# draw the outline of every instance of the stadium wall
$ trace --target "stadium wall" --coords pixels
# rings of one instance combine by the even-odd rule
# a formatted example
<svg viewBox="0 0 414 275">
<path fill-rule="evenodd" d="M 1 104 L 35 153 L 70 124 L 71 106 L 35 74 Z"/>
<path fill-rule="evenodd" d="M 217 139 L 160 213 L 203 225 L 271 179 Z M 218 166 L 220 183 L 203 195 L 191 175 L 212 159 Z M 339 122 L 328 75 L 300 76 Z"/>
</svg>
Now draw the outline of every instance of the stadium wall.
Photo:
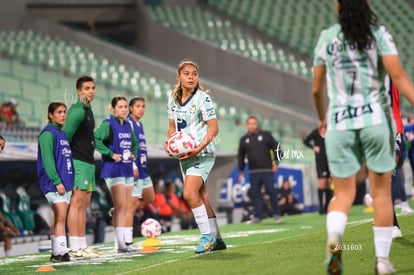
<svg viewBox="0 0 414 275">
<path fill-rule="evenodd" d="M 15 0 L 11 1 L 0 1 L 0 25 L 2 29 L 16 29 L 20 26 L 20 22 L 21 18 L 25 15 L 26 11 L 26 4 L 27 0 Z"/>
</svg>

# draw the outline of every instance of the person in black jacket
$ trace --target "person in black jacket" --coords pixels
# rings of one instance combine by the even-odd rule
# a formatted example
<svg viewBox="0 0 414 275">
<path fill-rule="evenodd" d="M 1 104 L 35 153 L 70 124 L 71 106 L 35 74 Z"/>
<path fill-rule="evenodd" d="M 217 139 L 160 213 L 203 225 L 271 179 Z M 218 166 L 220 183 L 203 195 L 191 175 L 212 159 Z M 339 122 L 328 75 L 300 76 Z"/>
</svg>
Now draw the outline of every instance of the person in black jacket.
<svg viewBox="0 0 414 275">
<path fill-rule="evenodd" d="M 320 129 L 316 128 L 304 137 L 303 143 L 314 151 L 315 155 L 315 159 L 318 181 L 318 188 L 319 210 L 319 214 L 326 214 L 327 212 L 328 205 L 333 195 L 333 192 L 330 187 L 331 183 L 331 177 L 327 159 L 326 151 L 325 146 L 325 138 L 326 128 Z"/>
<path fill-rule="evenodd" d="M 280 222 L 276 191 L 274 187 L 274 174 L 278 169 L 279 162 L 277 157 L 275 157 L 276 152 L 280 151 L 280 144 L 277 142 L 269 131 L 260 130 L 256 116 L 249 116 L 246 121 L 247 132 L 240 140 L 238 152 L 239 178 L 240 183 L 244 181 L 244 175 L 245 159 L 247 159 L 251 186 L 250 189 L 250 197 L 253 203 L 254 209 L 254 218 L 248 221 L 248 223 L 260 223 L 262 218 L 262 208 L 263 202 L 261 190 L 262 184 L 264 184 L 266 193 L 269 195 L 273 214 L 276 223 Z"/>
</svg>

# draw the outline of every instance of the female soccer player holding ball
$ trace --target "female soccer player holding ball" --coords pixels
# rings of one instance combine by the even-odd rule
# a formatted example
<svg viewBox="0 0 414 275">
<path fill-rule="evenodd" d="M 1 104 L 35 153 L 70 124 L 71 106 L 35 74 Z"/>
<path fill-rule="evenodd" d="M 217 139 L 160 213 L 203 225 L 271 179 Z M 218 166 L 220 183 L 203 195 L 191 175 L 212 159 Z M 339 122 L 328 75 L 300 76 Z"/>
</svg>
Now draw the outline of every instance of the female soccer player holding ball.
<svg viewBox="0 0 414 275">
<path fill-rule="evenodd" d="M 226 249 L 226 245 L 222 239 L 219 231 L 214 211 L 211 206 L 208 197 L 206 189 L 206 180 L 214 164 L 215 158 L 213 140 L 218 135 L 218 124 L 213 102 L 210 96 L 204 91 L 198 80 L 198 76 L 199 68 L 197 64 L 189 60 L 183 60 L 178 64 L 177 84 L 170 94 L 168 101 L 168 109 L 169 127 L 166 140 L 174 133 L 178 131 L 182 131 L 190 133 L 196 140 L 197 147 L 186 152 L 186 154 L 179 159 L 180 166 L 184 180 L 183 193 L 184 198 L 194 214 L 195 219 L 201 233 L 200 242 L 196 248 L 194 253 L 203 253 L 209 251 Z M 168 152 L 166 144 L 164 149 Z"/>
</svg>

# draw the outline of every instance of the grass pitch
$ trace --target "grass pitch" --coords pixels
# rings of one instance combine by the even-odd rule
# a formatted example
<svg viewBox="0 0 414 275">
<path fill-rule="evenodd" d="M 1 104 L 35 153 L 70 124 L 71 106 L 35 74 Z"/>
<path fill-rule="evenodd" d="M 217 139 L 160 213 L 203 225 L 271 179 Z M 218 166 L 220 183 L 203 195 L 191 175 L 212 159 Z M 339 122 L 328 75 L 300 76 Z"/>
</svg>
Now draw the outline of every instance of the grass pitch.
<svg viewBox="0 0 414 275">
<path fill-rule="evenodd" d="M 326 235 L 325 226 L 325 216 L 312 213 L 283 217 L 281 223 L 277 225 L 270 219 L 265 220 L 260 224 L 232 224 L 221 227 L 221 233 L 228 246 L 227 250 L 199 255 L 194 255 L 194 249 L 198 241 L 199 234 L 198 230 L 192 230 L 163 234 L 159 239 L 163 245 L 159 247 L 158 252 L 145 254 L 139 253 L 118 254 L 113 251 L 113 244 L 109 243 L 94 247 L 102 254 L 98 259 L 81 259 L 76 262 L 53 264 L 49 261 L 50 253 L 41 253 L 4 258 L 0 259 L 0 274 L 42 274 L 35 271 L 40 267 L 46 265 L 52 265 L 58 274 L 181 274 L 308 274 L 326 274 L 324 263 Z M 374 252 L 372 226 L 372 214 L 364 213 L 362 206 L 357 206 L 352 209 L 343 241 L 343 261 L 345 274 L 374 274 Z M 390 258 L 399 274 L 414 274 L 414 214 L 398 216 L 404 237 L 394 240 Z M 140 243 L 145 240 L 141 238 L 134 241 Z"/>
</svg>

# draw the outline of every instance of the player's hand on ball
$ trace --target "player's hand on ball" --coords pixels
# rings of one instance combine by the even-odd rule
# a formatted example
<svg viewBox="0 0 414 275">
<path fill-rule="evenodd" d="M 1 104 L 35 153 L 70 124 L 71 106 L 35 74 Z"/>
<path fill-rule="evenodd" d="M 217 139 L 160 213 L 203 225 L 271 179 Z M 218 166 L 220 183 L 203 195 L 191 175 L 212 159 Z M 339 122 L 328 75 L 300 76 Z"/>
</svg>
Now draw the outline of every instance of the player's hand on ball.
<svg viewBox="0 0 414 275">
<path fill-rule="evenodd" d="M 185 160 L 191 158 L 195 156 L 199 153 L 196 149 L 196 148 L 192 149 L 191 149 L 185 152 L 183 155 L 179 157 L 179 160 Z"/>
</svg>

